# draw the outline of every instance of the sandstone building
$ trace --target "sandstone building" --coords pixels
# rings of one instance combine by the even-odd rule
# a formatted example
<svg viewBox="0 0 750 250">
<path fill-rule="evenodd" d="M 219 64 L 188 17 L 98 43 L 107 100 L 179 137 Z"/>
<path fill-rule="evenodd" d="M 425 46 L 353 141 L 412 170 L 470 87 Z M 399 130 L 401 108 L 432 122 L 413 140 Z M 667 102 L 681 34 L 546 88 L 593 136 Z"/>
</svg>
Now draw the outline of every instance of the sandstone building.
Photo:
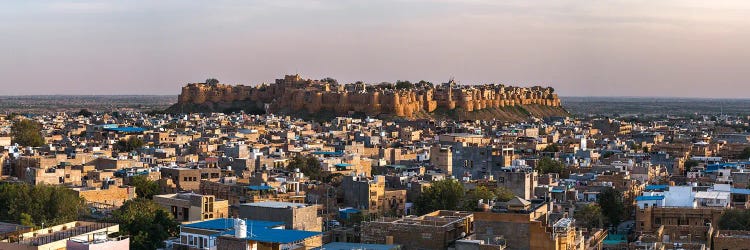
<svg viewBox="0 0 750 250">
<path fill-rule="evenodd" d="M 413 117 L 421 113 L 430 113 L 439 109 L 448 111 L 458 109 L 469 112 L 492 108 L 497 108 L 533 104 L 542 106 L 559 107 L 561 102 L 552 88 L 535 87 L 527 88 L 492 84 L 482 85 L 459 85 L 452 81 L 437 86 L 430 83 L 419 83 L 408 89 L 398 89 L 390 85 L 367 85 L 360 83 L 340 85 L 340 84 L 302 78 L 298 75 L 287 75 L 282 79 L 277 79 L 274 84 L 262 84 L 257 86 L 235 85 L 227 85 L 215 83 L 192 83 L 182 88 L 177 104 L 170 111 L 184 111 L 185 107 L 197 105 L 212 110 L 235 107 L 237 101 L 266 112 L 290 112 L 295 113 L 304 112 L 312 114 L 324 111 L 342 115 L 357 113 L 375 116 L 384 114 L 400 117 Z"/>
</svg>

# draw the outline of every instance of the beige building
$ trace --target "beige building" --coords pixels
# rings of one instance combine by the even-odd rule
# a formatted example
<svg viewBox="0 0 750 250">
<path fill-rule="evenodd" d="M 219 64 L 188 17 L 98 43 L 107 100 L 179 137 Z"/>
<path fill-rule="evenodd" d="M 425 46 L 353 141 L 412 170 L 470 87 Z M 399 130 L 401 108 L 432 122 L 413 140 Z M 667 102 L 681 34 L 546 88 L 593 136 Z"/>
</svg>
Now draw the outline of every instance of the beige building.
<svg viewBox="0 0 750 250">
<path fill-rule="evenodd" d="M 555 220 L 551 219 L 549 213 L 553 203 L 532 203 L 517 197 L 505 203 L 496 203 L 491 212 L 478 212 L 474 214 L 476 232 L 474 238 L 491 241 L 489 243 L 504 245 L 508 249 L 547 249 L 551 250 L 568 249 L 585 249 L 586 245 L 601 246 L 601 241 L 604 237 L 599 237 L 597 241 L 586 243 L 583 236 L 575 227 L 575 219 L 563 218 Z M 598 249 L 594 247 L 588 249 Z"/>
<path fill-rule="evenodd" d="M 119 232 L 119 224 L 81 221 L 71 222 L 44 228 L 33 231 L 19 233 L 0 241 L 0 249 L 7 250 L 48 250 L 71 249 L 129 249 L 129 238 L 118 238 L 112 239 L 107 237 L 108 234 Z M 71 244 L 70 241 L 77 243 L 92 242 L 99 239 L 99 244 Z M 68 246 L 74 246 L 69 249 Z"/>
<path fill-rule="evenodd" d="M 344 197 L 344 205 L 358 209 L 366 213 L 373 213 L 399 215 L 404 214 L 406 199 L 406 190 L 386 190 L 385 185 L 385 176 L 375 176 L 372 180 L 361 176 L 347 176 L 343 178 L 342 185 L 343 190 L 346 190 Z"/>
<path fill-rule="evenodd" d="M 87 188 L 89 187 L 73 188 L 73 189 L 80 197 L 85 199 L 87 203 L 91 204 L 112 206 L 113 207 L 118 207 L 122 206 L 124 202 L 132 199 L 136 197 L 135 187 L 127 186 L 120 187 L 114 186 L 110 186 L 104 189 L 100 188 Z"/>
<path fill-rule="evenodd" d="M 447 249 L 448 246 L 455 241 L 473 233 L 474 225 L 474 216 L 471 212 L 453 211 L 446 211 L 440 210 L 419 217 L 411 216 L 397 219 L 391 218 L 386 218 L 374 221 L 364 222 L 362 226 L 362 243 L 387 244 L 397 244 L 403 246 L 404 250 L 417 249 Z"/>
<path fill-rule="evenodd" d="M 320 205 L 311 205 L 295 203 L 285 202 L 266 201 L 266 202 L 245 203 L 240 205 L 239 214 L 241 218 L 252 220 L 269 221 L 277 221 L 284 222 L 287 229 L 291 229 L 307 231 L 314 231 L 318 232 L 322 231 L 322 218 L 318 216 L 317 211 Z"/>
<path fill-rule="evenodd" d="M 452 165 L 453 161 L 452 154 L 452 150 L 450 146 L 433 145 L 430 150 L 430 163 L 437 168 L 441 170 L 448 175 L 452 175 L 453 166 Z"/>
<path fill-rule="evenodd" d="M 213 195 L 203 195 L 191 193 L 180 193 L 176 194 L 156 195 L 153 198 L 156 203 L 164 207 L 173 214 L 177 221 L 197 221 L 218 218 L 226 218 L 228 215 L 228 209 L 229 205 L 227 200 L 216 199 Z"/>
</svg>

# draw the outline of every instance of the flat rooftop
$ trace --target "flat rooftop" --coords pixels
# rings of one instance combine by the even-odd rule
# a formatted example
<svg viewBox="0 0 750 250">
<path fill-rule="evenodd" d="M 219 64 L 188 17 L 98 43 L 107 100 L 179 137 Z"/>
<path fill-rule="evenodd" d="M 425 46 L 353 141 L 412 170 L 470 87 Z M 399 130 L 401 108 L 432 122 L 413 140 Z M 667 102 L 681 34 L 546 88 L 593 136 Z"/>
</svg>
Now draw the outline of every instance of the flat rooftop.
<svg viewBox="0 0 750 250">
<path fill-rule="evenodd" d="M 297 203 L 286 202 L 268 201 L 262 201 L 264 202 L 244 203 L 240 205 L 243 206 L 263 207 L 272 208 L 301 208 L 309 206 L 307 204 Z"/>
</svg>

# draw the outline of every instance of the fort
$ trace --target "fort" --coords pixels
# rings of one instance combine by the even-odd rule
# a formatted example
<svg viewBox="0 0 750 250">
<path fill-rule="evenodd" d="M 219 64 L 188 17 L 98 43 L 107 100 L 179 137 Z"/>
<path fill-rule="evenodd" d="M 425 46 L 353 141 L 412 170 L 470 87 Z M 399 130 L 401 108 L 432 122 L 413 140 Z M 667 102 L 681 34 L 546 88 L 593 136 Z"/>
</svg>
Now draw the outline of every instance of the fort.
<svg viewBox="0 0 750 250">
<path fill-rule="evenodd" d="M 389 84 L 368 85 L 360 82 L 347 84 L 341 84 L 331 81 L 304 79 L 298 75 L 287 75 L 282 79 L 276 79 L 275 83 L 254 86 L 240 85 L 227 85 L 216 82 L 206 83 L 191 83 L 183 87 L 177 103 L 167 110 L 171 112 L 219 112 L 235 109 L 253 109 L 257 111 L 277 113 L 305 113 L 309 114 L 330 113 L 338 115 L 365 114 L 371 116 L 390 116 L 413 118 L 428 115 L 436 111 L 452 111 L 471 112 L 497 108 L 532 105 L 562 110 L 560 101 L 553 88 L 536 86 L 528 88 L 493 84 L 477 85 L 457 85 L 454 80 L 438 85 L 425 82 L 410 84 L 406 87 Z"/>
</svg>

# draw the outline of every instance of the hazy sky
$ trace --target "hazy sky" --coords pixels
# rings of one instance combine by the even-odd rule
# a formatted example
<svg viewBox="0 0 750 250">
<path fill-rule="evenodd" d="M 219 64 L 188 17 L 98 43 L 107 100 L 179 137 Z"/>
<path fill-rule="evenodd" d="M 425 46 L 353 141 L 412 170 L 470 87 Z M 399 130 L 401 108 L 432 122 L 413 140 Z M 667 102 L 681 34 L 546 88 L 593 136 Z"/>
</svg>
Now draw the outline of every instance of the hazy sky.
<svg viewBox="0 0 750 250">
<path fill-rule="evenodd" d="M 563 96 L 670 96 L 750 98 L 750 1 L 662 0 L 533 1 L 487 0 L 373 0 L 291 1 L 287 0 L 225 1 L 142 0 L 128 1 L 53 1 L 19 0 L 0 2 L 0 95 L 35 94 L 178 94 L 183 84 L 215 77 L 225 83 L 251 84 L 271 81 L 286 74 L 298 73 L 307 78 L 335 77 L 339 82 L 366 81 L 425 80 L 442 83 L 452 76 L 462 83 L 501 83 L 524 86 L 551 85 Z"/>
</svg>

